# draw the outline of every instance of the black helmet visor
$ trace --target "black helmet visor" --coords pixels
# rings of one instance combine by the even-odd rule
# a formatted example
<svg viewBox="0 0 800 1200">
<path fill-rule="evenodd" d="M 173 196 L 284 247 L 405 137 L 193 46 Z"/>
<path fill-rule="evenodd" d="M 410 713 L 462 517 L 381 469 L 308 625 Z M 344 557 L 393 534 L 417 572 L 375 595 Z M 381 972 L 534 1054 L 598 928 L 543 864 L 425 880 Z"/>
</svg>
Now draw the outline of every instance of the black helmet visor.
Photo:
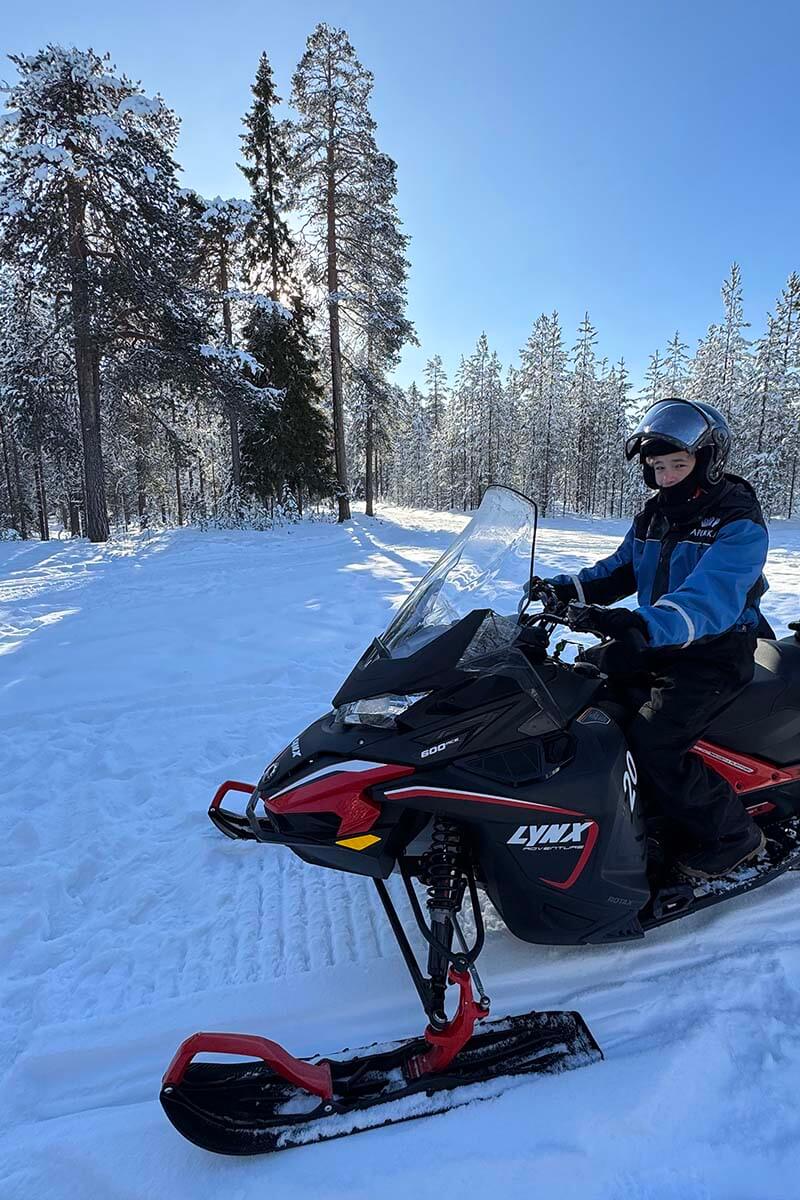
<svg viewBox="0 0 800 1200">
<path fill-rule="evenodd" d="M 673 401 L 662 401 L 653 406 L 643 417 L 633 434 L 627 439 L 625 447 L 626 456 L 629 460 L 641 450 L 643 444 L 651 440 L 671 443 L 677 450 L 682 449 L 694 453 L 707 438 L 710 430 L 710 423 L 702 412 L 689 403 Z"/>
</svg>

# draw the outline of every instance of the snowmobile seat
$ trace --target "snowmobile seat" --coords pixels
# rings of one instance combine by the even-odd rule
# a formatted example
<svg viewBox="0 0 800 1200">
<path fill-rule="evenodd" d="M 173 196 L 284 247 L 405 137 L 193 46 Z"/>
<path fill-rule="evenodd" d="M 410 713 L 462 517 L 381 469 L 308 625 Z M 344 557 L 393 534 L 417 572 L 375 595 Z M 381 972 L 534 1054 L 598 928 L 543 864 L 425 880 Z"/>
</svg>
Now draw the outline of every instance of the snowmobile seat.
<svg viewBox="0 0 800 1200">
<path fill-rule="evenodd" d="M 755 674 L 752 681 L 715 719 L 704 735 L 705 740 L 765 759 L 778 765 L 788 765 L 798 760 L 797 747 L 800 736 L 800 642 L 792 636 L 778 640 L 762 639 L 757 644 Z"/>
</svg>

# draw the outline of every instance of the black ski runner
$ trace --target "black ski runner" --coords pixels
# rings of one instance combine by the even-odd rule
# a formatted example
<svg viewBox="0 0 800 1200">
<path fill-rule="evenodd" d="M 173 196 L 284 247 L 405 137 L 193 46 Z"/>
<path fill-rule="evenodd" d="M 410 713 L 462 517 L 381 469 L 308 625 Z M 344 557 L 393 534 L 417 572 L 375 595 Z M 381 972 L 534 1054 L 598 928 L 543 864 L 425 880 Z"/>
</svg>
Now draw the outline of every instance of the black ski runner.
<svg viewBox="0 0 800 1200">
<path fill-rule="evenodd" d="M 239 1064 L 191 1063 L 182 1074 L 168 1070 L 160 1096 L 166 1115 L 182 1135 L 205 1150 L 232 1155 L 262 1154 L 331 1139 L 442 1112 L 475 1101 L 500 1095 L 519 1076 L 558 1073 L 603 1059 L 601 1051 L 578 1012 L 535 1012 L 485 1023 L 444 1072 L 409 1079 L 409 1064 L 431 1048 L 423 1039 L 369 1048 L 355 1057 L 302 1063 L 310 1068 L 329 1066 L 332 1095 L 328 1098 L 315 1095 L 282 1077 L 263 1062 L 250 1061 Z"/>
</svg>

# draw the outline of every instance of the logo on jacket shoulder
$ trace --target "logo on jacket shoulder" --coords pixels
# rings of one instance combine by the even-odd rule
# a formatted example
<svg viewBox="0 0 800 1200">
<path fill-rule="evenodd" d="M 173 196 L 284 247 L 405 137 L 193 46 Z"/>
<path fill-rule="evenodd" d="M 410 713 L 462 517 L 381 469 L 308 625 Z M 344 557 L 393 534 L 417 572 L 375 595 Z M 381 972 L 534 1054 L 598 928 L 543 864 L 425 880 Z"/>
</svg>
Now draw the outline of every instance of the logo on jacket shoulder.
<svg viewBox="0 0 800 1200">
<path fill-rule="evenodd" d="M 721 522 L 721 517 L 708 517 L 701 519 L 697 526 L 692 530 L 690 536 L 698 538 L 711 539 L 716 535 L 717 529 Z"/>
<path fill-rule="evenodd" d="M 564 848 L 569 849 L 584 845 L 585 835 L 594 822 L 555 823 L 519 826 L 513 836 L 506 841 L 508 845 L 520 846 L 527 850 Z"/>
</svg>

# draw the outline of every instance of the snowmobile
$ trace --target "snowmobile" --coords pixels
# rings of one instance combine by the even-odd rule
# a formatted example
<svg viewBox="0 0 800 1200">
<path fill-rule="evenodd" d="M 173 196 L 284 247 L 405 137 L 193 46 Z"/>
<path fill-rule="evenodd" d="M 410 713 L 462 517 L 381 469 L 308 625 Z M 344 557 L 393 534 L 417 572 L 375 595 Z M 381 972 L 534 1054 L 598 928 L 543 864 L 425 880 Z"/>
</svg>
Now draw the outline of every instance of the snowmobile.
<svg viewBox="0 0 800 1200">
<path fill-rule="evenodd" d="M 163 1079 L 160 1100 L 172 1124 L 189 1140 L 210 1151 L 228 1154 L 262 1154 L 438 1112 L 489 1094 L 520 1076 L 564 1071 L 602 1059 L 601 1050 L 578 1012 L 535 1012 L 489 1021 L 490 1002 L 476 966 L 485 939 L 479 892 L 484 892 L 509 931 L 524 942 L 553 945 L 612 943 L 641 938 L 649 930 L 765 884 L 800 862 L 800 634 L 759 643 L 754 681 L 723 710 L 693 750 L 731 783 L 767 835 L 761 857 L 721 879 L 689 883 L 657 846 L 639 795 L 636 764 L 625 742 L 623 717 L 600 668 L 562 640 L 550 651 L 552 634 L 573 619 L 545 596 L 541 612 L 520 598 L 533 577 L 538 513 L 533 501 L 506 487 L 491 486 L 471 521 L 403 603 L 385 633 L 375 638 L 334 697 L 332 709 L 293 740 L 266 768 L 257 785 L 229 780 L 220 786 L 210 805 L 209 818 L 228 837 L 287 847 L 308 864 L 371 877 L 428 1020 L 421 1038 L 318 1059 L 301 1059 L 260 1035 L 197 1032 L 180 1046 Z M 385 881 L 394 872 L 428 956 L 423 970 Z M 222 806 L 232 791 L 248 796 L 243 812 Z M 246 1062 L 194 1061 L 208 1053 L 244 1057 Z"/>
</svg>

